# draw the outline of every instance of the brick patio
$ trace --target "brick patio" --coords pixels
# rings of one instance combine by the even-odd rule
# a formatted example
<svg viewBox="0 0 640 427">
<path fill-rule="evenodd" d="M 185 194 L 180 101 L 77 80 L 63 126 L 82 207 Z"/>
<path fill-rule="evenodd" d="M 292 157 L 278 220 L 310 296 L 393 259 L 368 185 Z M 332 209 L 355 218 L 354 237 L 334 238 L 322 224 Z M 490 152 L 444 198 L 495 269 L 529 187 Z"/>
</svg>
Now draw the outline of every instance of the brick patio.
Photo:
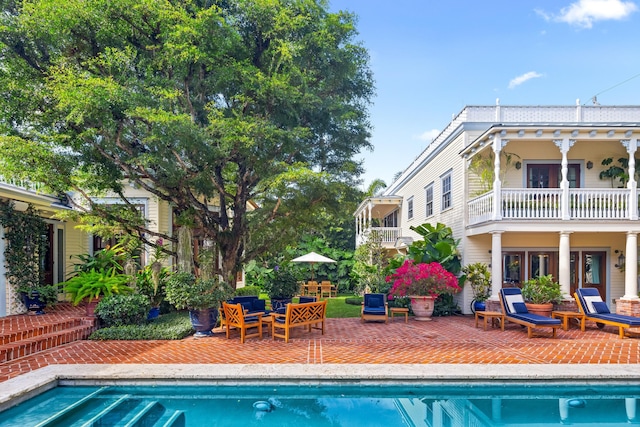
<svg viewBox="0 0 640 427">
<path fill-rule="evenodd" d="M 41 350 L 0 363 L 0 382 L 45 366 L 59 364 L 255 364 L 457 364 L 637 364 L 640 359 L 640 340 L 634 338 L 618 339 L 617 328 L 607 327 L 601 330 L 590 322 L 584 334 L 575 325 L 567 331 L 559 329 L 555 340 L 542 330 L 540 336 L 528 340 L 525 330 L 514 324 L 507 324 L 506 330 L 476 328 L 472 316 L 455 316 L 434 319 L 430 322 L 418 322 L 411 319 L 406 323 L 398 316 L 389 324 L 371 322 L 363 324 L 358 318 L 338 319 L 327 319 L 325 336 L 315 330 L 309 333 L 301 329 L 294 332 L 292 340 L 287 344 L 280 340 L 273 341 L 267 334 L 263 339 L 249 339 L 243 346 L 237 337 L 227 340 L 224 333 L 218 331 L 213 338 L 197 339 L 190 337 L 177 341 L 76 341 Z M 62 321 L 76 326 L 75 319 L 82 319 L 82 309 L 62 305 L 56 312 L 40 316 L 13 316 L 0 319 L 0 336 L 5 337 L 23 330 L 38 327 L 46 334 L 51 332 L 43 325 Z M 0 350 L 7 345 L 3 337 Z"/>
</svg>

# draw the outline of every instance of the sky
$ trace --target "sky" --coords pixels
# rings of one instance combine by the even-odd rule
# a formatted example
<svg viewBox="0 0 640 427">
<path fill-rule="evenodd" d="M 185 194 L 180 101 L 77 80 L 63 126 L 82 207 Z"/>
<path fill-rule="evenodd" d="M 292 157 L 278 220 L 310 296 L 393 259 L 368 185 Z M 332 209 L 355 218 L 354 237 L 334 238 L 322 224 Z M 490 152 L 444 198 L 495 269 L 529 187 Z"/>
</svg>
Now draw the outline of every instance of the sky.
<svg viewBox="0 0 640 427">
<path fill-rule="evenodd" d="M 434 137 L 467 105 L 495 105 L 498 98 L 501 105 L 576 105 L 577 100 L 584 105 L 640 105 L 640 0 L 330 0 L 330 11 L 347 10 L 357 15 L 358 42 L 368 49 L 377 92 L 369 109 L 374 150 L 363 154 L 365 173 L 362 178 L 364 189 L 375 179 L 382 179 L 387 185 L 417 157 Z"/>
</svg>

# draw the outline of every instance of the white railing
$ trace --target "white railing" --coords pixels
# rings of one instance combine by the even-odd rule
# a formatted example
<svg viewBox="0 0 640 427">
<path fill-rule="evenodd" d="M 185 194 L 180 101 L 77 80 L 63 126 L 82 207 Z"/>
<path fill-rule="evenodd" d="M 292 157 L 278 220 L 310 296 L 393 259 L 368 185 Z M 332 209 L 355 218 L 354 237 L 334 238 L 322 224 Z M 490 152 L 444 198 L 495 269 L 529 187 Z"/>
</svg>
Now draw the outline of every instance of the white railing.
<svg viewBox="0 0 640 427">
<path fill-rule="evenodd" d="M 501 219 L 546 219 L 555 220 L 563 218 L 562 189 L 502 189 L 500 202 L 501 210 L 500 215 Z M 629 189 L 570 189 L 568 196 L 569 206 L 567 210 L 570 220 L 611 219 L 629 219 L 630 215 L 628 207 Z M 469 224 L 476 224 L 488 221 L 494 218 L 494 192 L 489 192 L 468 201 L 468 210 Z M 637 194 L 634 198 L 636 210 L 639 202 Z"/>
<path fill-rule="evenodd" d="M 6 178 L 0 175 L 0 183 L 8 184 L 25 190 L 39 193 L 43 191 L 44 185 L 41 183 L 36 183 L 31 181 L 25 180 L 21 180 Z"/>
<path fill-rule="evenodd" d="M 473 217 L 473 223 L 478 223 L 487 221 L 492 219 L 493 208 L 494 192 L 490 192 L 482 195 L 478 197 L 474 198 L 469 201 L 468 206 L 469 218 L 472 219 Z"/>
<path fill-rule="evenodd" d="M 401 228 L 397 227 L 372 227 L 363 229 L 356 237 L 356 242 L 357 246 L 364 244 L 373 233 L 380 239 L 382 244 L 395 244 L 396 240 L 400 235 Z"/>
<path fill-rule="evenodd" d="M 629 190 L 625 189 L 589 189 L 570 189 L 570 214 L 571 218 L 582 219 L 623 219 L 628 218 L 627 204 L 628 205 Z"/>
<path fill-rule="evenodd" d="M 560 189 L 504 189 L 502 192 L 501 207 L 502 205 L 502 217 L 505 219 L 557 219 L 561 218 L 561 196 L 562 194 Z"/>
</svg>

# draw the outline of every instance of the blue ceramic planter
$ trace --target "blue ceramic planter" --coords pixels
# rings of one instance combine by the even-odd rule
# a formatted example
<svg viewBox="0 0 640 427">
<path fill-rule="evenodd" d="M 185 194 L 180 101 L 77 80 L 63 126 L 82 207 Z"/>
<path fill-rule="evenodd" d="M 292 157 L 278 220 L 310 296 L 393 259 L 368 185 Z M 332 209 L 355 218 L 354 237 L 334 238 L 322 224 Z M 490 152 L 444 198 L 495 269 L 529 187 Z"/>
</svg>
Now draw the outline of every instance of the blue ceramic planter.
<svg viewBox="0 0 640 427">
<path fill-rule="evenodd" d="M 192 310 L 189 313 L 192 325 L 196 332 L 195 331 L 194 337 L 199 338 L 213 336 L 212 329 L 217 325 L 218 310 L 214 308 L 208 308 L 210 309 Z"/>
</svg>

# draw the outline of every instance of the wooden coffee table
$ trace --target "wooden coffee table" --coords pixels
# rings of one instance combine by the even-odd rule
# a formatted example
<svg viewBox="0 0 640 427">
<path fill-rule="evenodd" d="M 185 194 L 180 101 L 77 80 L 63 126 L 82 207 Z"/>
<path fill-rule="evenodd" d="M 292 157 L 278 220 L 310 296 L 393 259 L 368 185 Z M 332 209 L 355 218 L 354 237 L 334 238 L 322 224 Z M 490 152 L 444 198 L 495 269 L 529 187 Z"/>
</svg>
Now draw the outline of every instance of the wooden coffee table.
<svg viewBox="0 0 640 427">
<path fill-rule="evenodd" d="M 495 327 L 495 322 L 499 322 L 502 331 L 504 331 L 504 317 L 503 313 L 499 312 L 487 311 L 475 311 L 475 327 L 478 327 L 479 319 L 482 318 L 484 322 L 484 330 L 488 330 L 487 329 L 488 320 L 491 320 L 492 327 Z"/>
</svg>

